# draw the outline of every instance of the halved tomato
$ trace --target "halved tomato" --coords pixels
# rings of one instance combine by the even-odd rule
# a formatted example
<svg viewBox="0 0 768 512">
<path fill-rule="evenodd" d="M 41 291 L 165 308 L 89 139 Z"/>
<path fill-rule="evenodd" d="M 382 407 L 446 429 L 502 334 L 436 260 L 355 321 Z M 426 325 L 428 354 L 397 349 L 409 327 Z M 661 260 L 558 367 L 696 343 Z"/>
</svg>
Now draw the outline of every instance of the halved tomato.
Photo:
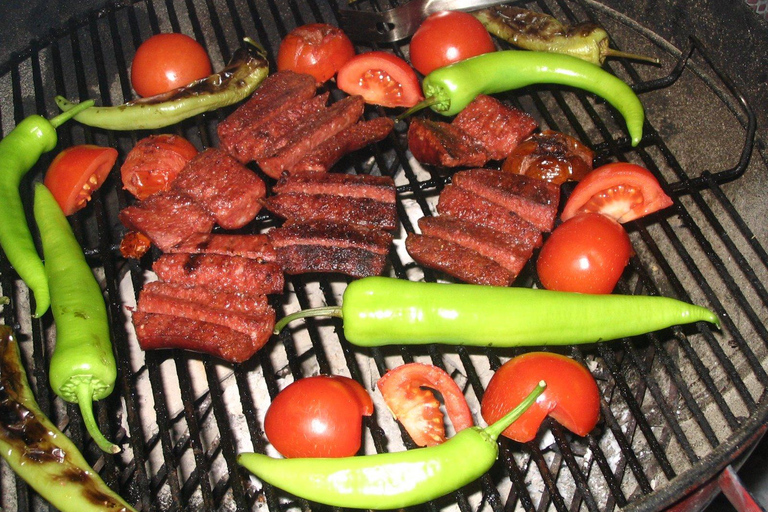
<svg viewBox="0 0 768 512">
<path fill-rule="evenodd" d="M 423 99 L 423 96 L 416 73 L 404 60 L 392 54 L 380 51 L 374 51 L 357 55 L 351 59 L 337 72 L 337 83 L 339 88 L 350 95 L 361 95 L 367 103 L 379 105 L 386 107 L 411 107 Z"/>
<path fill-rule="evenodd" d="M 121 177 L 124 188 L 140 200 L 145 199 L 151 195 L 161 191 L 169 189 L 172 182 L 189 161 L 197 155 L 197 148 L 185 138 L 172 134 L 149 135 L 139 141 L 128 154 L 121 168 Z"/>
<path fill-rule="evenodd" d="M 65 149 L 56 156 L 49 167 L 43 182 L 54 196 L 64 213 L 68 216 L 83 208 L 91 198 L 93 192 L 100 188 L 117 160 L 118 152 L 114 148 L 91 145 L 79 145 Z"/>
<path fill-rule="evenodd" d="M 474 421 L 462 391 L 451 377 L 441 368 L 431 365 L 419 363 L 409 363 L 389 371 L 379 379 L 377 385 L 388 407 L 394 416 L 403 426 L 416 444 L 420 446 L 432 446 L 440 444 L 446 440 L 443 414 L 440 409 L 440 403 L 433 392 L 437 392 L 442 396 L 448 416 L 456 432 L 472 426 Z"/>
<path fill-rule="evenodd" d="M 662 189 L 657 179 L 650 171 L 636 164 L 618 162 L 604 165 L 592 171 L 584 177 L 574 189 L 565 206 L 561 218 L 565 221 L 580 213 L 596 212 L 606 215 L 621 223 L 629 222 L 672 205 L 672 200 Z"/>
<path fill-rule="evenodd" d="M 334 76 L 342 65 L 355 55 L 355 50 L 350 40 L 341 29 L 327 24 L 315 23 L 298 27 L 291 31 L 282 41 L 278 51 L 277 64 L 278 70 L 288 70 L 312 75 L 318 84 L 322 84 Z"/>
</svg>

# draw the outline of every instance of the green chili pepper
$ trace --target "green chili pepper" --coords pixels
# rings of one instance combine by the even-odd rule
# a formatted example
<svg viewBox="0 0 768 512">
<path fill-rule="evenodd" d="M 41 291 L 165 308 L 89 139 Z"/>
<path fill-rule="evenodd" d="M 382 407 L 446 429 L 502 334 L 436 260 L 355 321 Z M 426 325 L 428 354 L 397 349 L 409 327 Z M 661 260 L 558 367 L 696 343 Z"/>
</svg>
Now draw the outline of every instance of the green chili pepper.
<svg viewBox="0 0 768 512">
<path fill-rule="evenodd" d="M 21 180 L 39 159 L 42 154 L 55 148 L 58 140 L 56 128 L 75 115 L 80 111 L 94 105 L 92 100 L 80 104 L 76 110 L 70 111 L 48 120 L 38 115 L 33 115 L 24 119 L 5 137 L 0 142 L 0 214 L 2 218 L 0 222 L 0 244 L 10 263 L 21 278 L 33 292 L 35 300 L 35 317 L 40 317 L 46 312 L 50 304 L 47 280 L 42 262 L 36 250 L 32 235 L 26 221 L 23 204 L 19 192 Z"/>
<path fill-rule="evenodd" d="M 297 496 L 316 502 L 334 506 L 367 509 L 393 509 L 421 504 L 456 490 L 479 478 L 492 467 L 498 456 L 497 440 L 500 434 L 532 405 L 546 387 L 546 383 L 541 380 L 531 393 L 518 406 L 496 422 L 486 428 L 472 427 L 463 430 L 447 441 L 439 445 L 400 452 L 340 458 L 308 458 L 278 459 L 255 453 L 243 453 L 238 456 L 237 461 L 263 481 L 281 488 Z"/>
<path fill-rule="evenodd" d="M 0 325 L 0 452 L 12 469 L 44 498 L 62 512 L 72 512 L 135 511 L 132 507 L 106 485 L 94 469 L 90 467 L 75 445 L 43 414 L 35 400 L 21 361 L 18 345 L 9 327 Z"/>
<path fill-rule="evenodd" d="M 433 71 L 425 77 L 422 84 L 425 100 L 408 111 L 404 116 L 428 105 L 435 111 L 446 116 L 454 115 L 461 111 L 479 94 L 493 94 L 537 84 L 555 84 L 573 87 L 585 90 L 603 98 L 621 113 L 626 122 L 633 146 L 641 141 L 644 121 L 644 109 L 639 99 L 632 89 L 623 81 L 599 66 L 569 55 L 541 52 L 509 50 L 488 53 L 467 59 Z"/>
<path fill-rule="evenodd" d="M 610 41 L 608 33 L 599 25 L 589 22 L 585 22 L 574 25 L 565 25 L 552 16 L 543 13 L 506 5 L 500 5 L 473 12 L 472 13 L 485 27 L 490 33 L 520 48 L 528 50 L 560 53 L 570 55 L 601 66 L 606 57 L 617 57 L 643 61 L 658 64 L 658 59 L 619 51 L 609 47 Z"/>
<path fill-rule="evenodd" d="M 496 287 L 466 284 L 445 284 L 418 282 L 382 277 L 367 277 L 350 283 L 344 293 L 342 306 L 311 309 L 285 316 L 275 326 L 276 333 L 295 318 L 324 315 L 342 317 L 346 340 L 360 346 L 381 346 L 391 344 L 413 345 L 439 343 L 454 345 L 511 347 L 579 344 L 605 341 L 642 334 L 674 325 L 705 321 L 719 325 L 719 318 L 708 309 L 666 297 L 625 295 L 595 295 L 513 287 Z"/>
<path fill-rule="evenodd" d="M 269 67 L 263 49 L 250 39 L 246 39 L 248 46 L 237 50 L 228 66 L 220 72 L 164 94 L 135 100 L 119 106 L 91 107 L 74 116 L 77 121 L 90 126 L 113 130 L 130 130 L 162 128 L 177 123 L 201 113 L 213 110 L 236 103 L 250 96 L 268 75 Z M 74 104 L 60 96 L 56 96 L 56 102 L 60 109 L 64 111 L 74 108 Z"/>
<path fill-rule="evenodd" d="M 78 404 L 88 431 L 99 447 L 106 452 L 117 453 L 121 449 L 108 441 L 99 430 L 92 409 L 92 401 L 107 397 L 112 392 L 116 378 L 116 365 L 111 343 L 108 317 L 101 289 L 92 272 L 65 216 L 52 194 L 41 182 L 35 187 L 34 214 L 40 232 L 51 298 L 51 306 L 56 327 L 56 345 L 51 359 L 49 377 L 52 388 L 56 394 L 66 401 Z"/>
</svg>

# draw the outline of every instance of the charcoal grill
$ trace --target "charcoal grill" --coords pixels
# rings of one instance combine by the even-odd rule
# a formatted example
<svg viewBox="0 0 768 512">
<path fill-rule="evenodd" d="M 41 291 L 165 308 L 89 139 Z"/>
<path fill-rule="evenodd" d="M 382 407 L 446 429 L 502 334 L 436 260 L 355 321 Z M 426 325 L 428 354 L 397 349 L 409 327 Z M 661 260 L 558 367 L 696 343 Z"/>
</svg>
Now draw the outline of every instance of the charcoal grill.
<svg viewBox="0 0 768 512">
<path fill-rule="evenodd" d="M 645 136 L 637 149 L 630 146 L 620 117 L 597 98 L 577 91 L 545 87 L 526 88 L 503 97 L 535 116 L 542 126 L 570 133 L 597 150 L 597 164 L 615 160 L 634 161 L 654 171 L 676 203 L 671 209 L 628 225 L 636 254 L 618 286 L 622 293 L 667 295 L 708 306 L 722 318 L 722 330 L 698 324 L 604 344 L 561 349 L 589 366 L 602 391 L 602 422 L 592 434 L 580 439 L 551 421 L 532 444 L 503 443 L 500 459 L 491 472 L 467 487 L 426 506 L 430 509 L 489 510 L 660 510 L 699 488 L 698 508 L 712 497 L 703 486 L 712 480 L 731 490 L 733 470 L 765 431 L 768 414 L 768 312 L 766 229 L 761 221 L 768 213 L 758 191 L 765 179 L 766 163 L 754 150 L 757 116 L 728 78 L 709 58 L 707 48 L 694 38 L 677 47 L 633 21 L 592 1 L 544 0 L 523 4 L 570 21 L 597 20 L 607 28 L 619 49 L 660 57 L 660 68 L 612 60 L 607 67 L 635 87 L 649 111 Z M 41 408 L 78 444 L 109 485 L 142 510 L 318 509 L 317 505 L 298 500 L 253 479 L 234 462 L 238 451 L 253 450 L 276 454 L 263 437 L 263 417 L 272 397 L 294 379 L 319 373 L 345 374 L 359 380 L 373 395 L 378 412 L 366 421 L 364 453 L 395 451 L 414 447 L 390 416 L 375 389 L 375 382 L 387 369 L 409 361 L 430 362 L 449 371 L 465 391 L 475 418 L 480 422 L 479 401 L 494 369 L 521 350 L 440 347 L 359 349 L 347 343 L 337 320 L 308 320 L 277 336 L 248 363 L 233 367 L 207 357 L 180 351 L 141 352 L 133 336 L 128 313 L 156 252 L 139 261 L 122 259 L 117 248 L 123 232 L 116 213 L 130 202 L 115 171 L 87 208 L 70 219 L 107 296 L 120 374 L 114 395 L 95 406 L 101 429 L 125 448 L 121 455 L 104 457 L 85 434 L 78 410 L 55 397 L 48 386 L 47 363 L 52 348 L 52 318 L 32 319 L 27 290 L 0 253 L 0 287 L 13 301 L 2 309 L 3 322 L 17 329 Z M 274 59 L 280 39 L 294 26 L 317 21 L 335 23 L 334 11 L 348 6 L 342 1 L 217 0 L 149 1 L 115 3 L 65 25 L 0 67 L 0 122 L 5 135 L 25 116 L 35 113 L 53 116 L 55 94 L 113 105 L 132 98 L 128 71 L 135 48 L 152 33 L 183 31 L 204 43 L 219 69 L 246 35 L 261 41 Z M 395 176 L 401 229 L 390 255 L 392 275 L 413 280 L 444 278 L 413 263 L 400 243 L 422 215 L 433 215 L 435 199 L 451 174 L 425 170 L 408 155 L 402 125 L 385 141 L 341 162 L 337 170 Z M 302 276 L 289 279 L 285 295 L 272 301 L 280 314 L 311 306 L 339 304 L 347 280 L 333 276 Z M 121 163 L 131 146 L 148 132 L 108 132 L 70 123 L 60 130 L 59 149 L 80 142 L 118 147 Z M 0 468 L 0 507 L 4 510 L 44 510 L 47 505 L 3 464 Z M 215 127 L 232 109 L 202 115 L 168 129 L 203 147 L 217 145 Z M 23 199 L 30 205 L 32 186 L 56 154 L 44 155 L 22 186 Z M 243 231 L 265 231 L 277 223 L 265 213 Z M 529 263 L 515 286 L 536 286 L 536 275 Z M 352 8 L 376 10 L 394 5 L 362 0 Z M 407 44 L 388 47 L 399 55 L 407 54 Z"/>
</svg>

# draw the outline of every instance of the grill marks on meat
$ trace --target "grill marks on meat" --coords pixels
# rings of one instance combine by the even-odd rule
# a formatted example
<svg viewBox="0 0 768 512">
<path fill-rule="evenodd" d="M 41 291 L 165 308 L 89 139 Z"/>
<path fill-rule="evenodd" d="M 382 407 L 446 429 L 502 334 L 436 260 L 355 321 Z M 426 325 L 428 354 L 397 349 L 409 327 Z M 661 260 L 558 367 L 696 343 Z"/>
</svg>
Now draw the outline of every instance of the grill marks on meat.
<svg viewBox="0 0 768 512">
<path fill-rule="evenodd" d="M 339 195 L 357 198 L 366 198 L 394 205 L 396 201 L 396 193 L 393 180 L 387 176 L 360 175 L 354 174 L 338 174 L 297 173 L 283 175 L 272 189 L 275 194 L 292 193 Z"/>
<path fill-rule="evenodd" d="M 265 207 L 274 213 L 293 222 L 304 223 L 317 220 L 326 220 L 341 223 L 348 223 L 376 229 L 393 230 L 397 225 L 396 211 L 393 205 L 366 198 L 360 198 L 323 194 L 284 193 L 275 195 L 264 201 Z"/>
<path fill-rule="evenodd" d="M 433 121 L 422 119 L 412 119 L 408 131 L 408 144 L 412 154 L 420 163 L 449 167 L 479 167 L 491 160 L 501 160 L 507 157 L 518 144 L 536 129 L 537 124 L 531 116 L 524 112 L 486 95 L 479 95 L 450 123 Z"/>
<path fill-rule="evenodd" d="M 263 262 L 275 262 L 277 257 L 275 251 L 266 234 L 246 234 L 240 235 L 212 233 L 210 234 L 196 234 L 169 249 L 167 253 L 206 254 L 216 254 L 228 256 L 239 256 Z"/>
<path fill-rule="evenodd" d="M 142 291 L 142 296 L 147 293 L 196 303 L 202 305 L 207 305 L 215 309 L 231 310 L 246 314 L 260 315 L 269 307 L 266 294 L 215 292 L 207 288 L 199 286 L 188 286 L 160 281 L 154 281 L 145 285 Z"/>
</svg>

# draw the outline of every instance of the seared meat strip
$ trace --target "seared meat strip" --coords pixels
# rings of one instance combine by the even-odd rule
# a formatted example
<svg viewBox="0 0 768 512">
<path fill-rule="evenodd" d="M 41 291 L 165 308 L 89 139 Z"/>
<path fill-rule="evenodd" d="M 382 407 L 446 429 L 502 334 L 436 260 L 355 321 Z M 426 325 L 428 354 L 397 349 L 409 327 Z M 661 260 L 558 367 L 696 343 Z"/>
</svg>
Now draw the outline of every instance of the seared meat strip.
<svg viewBox="0 0 768 512">
<path fill-rule="evenodd" d="M 233 363 L 243 362 L 251 358 L 261 347 L 254 344 L 250 336 L 221 325 L 180 317 L 134 311 L 132 317 L 140 347 L 145 350 L 179 348 L 208 354 Z"/>
<path fill-rule="evenodd" d="M 261 178 L 223 151 L 213 148 L 209 148 L 191 160 L 174 181 L 172 185 L 173 189 L 188 194 L 213 215 L 219 225 L 226 229 L 236 229 L 242 227 L 252 220 L 261 208 L 259 200 L 266 195 L 266 186 Z"/>
<path fill-rule="evenodd" d="M 217 254 L 231 256 L 239 256 L 263 262 L 276 262 L 276 254 L 266 234 L 248 234 L 238 235 L 215 233 L 210 234 L 196 234 L 169 249 L 167 253 L 208 254 Z"/>
<path fill-rule="evenodd" d="M 330 247 L 355 248 L 382 255 L 388 254 L 390 245 L 393 239 L 392 235 L 381 230 L 358 227 L 346 224 L 326 221 L 314 221 L 305 223 L 294 223 L 270 230 L 268 235 L 279 256 L 280 249 L 294 245 L 314 245 Z"/>
<path fill-rule="evenodd" d="M 459 219 L 441 215 L 432 217 L 423 217 L 417 222 L 423 235 L 448 241 L 462 246 L 494 261 L 507 269 L 510 275 L 514 278 L 518 275 L 532 254 L 532 248 L 521 247 L 515 237 L 477 224 Z"/>
<path fill-rule="evenodd" d="M 119 219 L 127 229 L 142 233 L 150 239 L 156 246 L 165 251 L 193 235 L 199 233 L 208 233 L 212 230 L 215 223 L 214 219 L 208 212 L 203 209 L 188 195 L 175 190 L 170 190 L 157 193 L 145 200 L 123 209 L 119 214 Z"/>
<path fill-rule="evenodd" d="M 277 180 L 282 171 L 291 169 L 295 165 L 308 153 L 323 142 L 356 122 L 363 115 L 364 102 L 361 96 L 349 96 L 333 104 L 316 115 L 309 116 L 289 134 L 284 144 L 280 141 L 275 143 L 281 148 L 266 158 L 258 159 L 257 162 L 263 172 Z"/>
<path fill-rule="evenodd" d="M 405 240 L 405 246 L 407 251 L 416 262 L 426 267 L 436 269 L 463 281 L 468 283 L 497 286 L 508 286 L 512 284 L 515 276 L 511 275 L 505 268 L 494 261 L 472 250 L 452 242 L 429 236 L 410 233 Z"/>
<path fill-rule="evenodd" d="M 451 124 L 476 140 L 492 160 L 501 160 L 507 157 L 518 144 L 536 129 L 537 123 L 530 115 L 523 111 L 507 105 L 492 97 L 485 95 L 478 95 L 470 104 L 455 117 Z"/>
<path fill-rule="evenodd" d="M 282 293 L 284 285 L 284 276 L 279 266 L 274 263 L 261 263 L 256 260 L 239 257 L 225 256 L 213 254 L 165 254 L 154 263 L 152 268 L 161 280 L 189 286 L 194 285 L 205 286 L 216 291 L 251 294 L 263 294 Z"/>
<path fill-rule="evenodd" d="M 282 193 L 272 196 L 263 201 L 264 206 L 272 212 L 292 222 L 302 223 L 311 221 L 322 220 L 340 223 L 347 223 L 365 227 L 393 230 L 397 227 L 397 216 L 395 204 L 385 203 L 366 198 L 361 198 L 322 194 L 286 193 Z"/>
<path fill-rule="evenodd" d="M 319 194 L 327 194 L 357 198 L 366 198 L 387 203 L 396 203 L 396 191 L 394 181 L 391 177 L 360 174 L 318 173 L 298 173 L 294 174 L 284 173 L 272 189 L 275 194 L 290 193 Z"/>
<path fill-rule="evenodd" d="M 518 214 L 542 231 L 549 231 L 553 228 L 559 201 L 559 186 L 535 178 L 488 169 L 473 169 L 458 172 L 453 176 L 452 181 L 455 186 L 475 193 L 490 201 Z"/>
<path fill-rule="evenodd" d="M 217 292 L 201 286 L 188 286 L 160 281 L 153 281 L 145 285 L 141 292 L 142 297 L 147 294 L 153 294 L 182 300 L 208 306 L 215 309 L 231 310 L 237 312 L 257 315 L 262 314 L 268 306 L 267 296 L 263 294 L 245 294 L 241 293 Z"/>
<path fill-rule="evenodd" d="M 360 121 L 334 135 L 312 150 L 290 169 L 294 172 L 326 172 L 338 161 L 347 154 L 365 147 L 370 144 L 384 139 L 394 128 L 394 121 L 387 117 L 380 117 L 369 121 Z"/>
<path fill-rule="evenodd" d="M 497 204 L 487 200 L 475 193 L 458 187 L 454 185 L 448 185 L 441 191 L 437 205 L 437 211 L 442 216 L 449 216 L 482 225 L 508 234 L 516 239 L 521 247 L 532 248 L 542 246 L 542 235 L 540 230 L 518 215 Z"/>
<path fill-rule="evenodd" d="M 414 157 L 423 164 L 437 165 L 448 167 L 473 167 L 483 165 L 489 160 L 489 156 L 477 141 L 462 130 L 444 122 L 438 122 L 414 117 L 410 122 L 407 138 L 409 148 Z"/>
</svg>

